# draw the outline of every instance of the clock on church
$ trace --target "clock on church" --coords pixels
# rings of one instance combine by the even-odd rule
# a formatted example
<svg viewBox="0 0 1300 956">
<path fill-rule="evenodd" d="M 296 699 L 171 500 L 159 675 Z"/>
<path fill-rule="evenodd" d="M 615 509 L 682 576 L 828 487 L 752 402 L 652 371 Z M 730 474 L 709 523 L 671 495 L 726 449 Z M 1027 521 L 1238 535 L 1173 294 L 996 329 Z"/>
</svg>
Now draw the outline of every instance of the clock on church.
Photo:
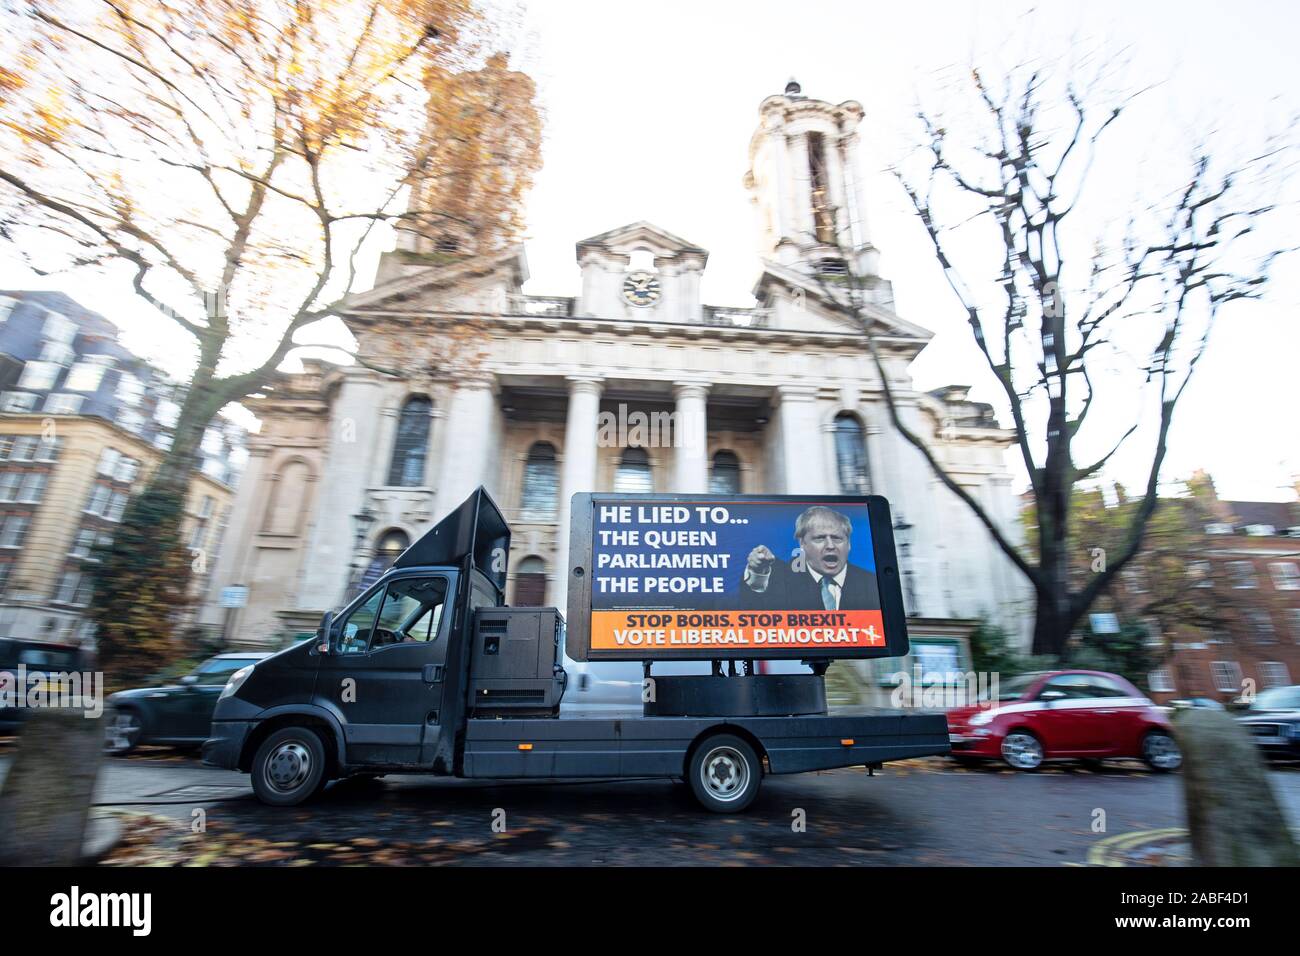
<svg viewBox="0 0 1300 956">
<path fill-rule="evenodd" d="M 634 306 L 643 307 L 654 305 L 661 297 L 661 291 L 658 279 L 653 274 L 645 272 L 633 272 L 627 276 L 623 285 L 623 294 L 625 299 Z"/>
</svg>

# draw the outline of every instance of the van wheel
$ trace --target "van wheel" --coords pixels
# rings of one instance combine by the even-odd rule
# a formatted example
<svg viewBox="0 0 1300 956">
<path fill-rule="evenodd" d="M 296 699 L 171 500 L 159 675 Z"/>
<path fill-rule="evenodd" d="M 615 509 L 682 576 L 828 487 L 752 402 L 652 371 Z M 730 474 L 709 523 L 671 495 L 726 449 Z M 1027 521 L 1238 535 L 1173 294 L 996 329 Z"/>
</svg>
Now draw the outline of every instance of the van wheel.
<svg viewBox="0 0 1300 956">
<path fill-rule="evenodd" d="M 325 780 L 325 751 L 319 736 L 307 727 L 287 727 L 273 733 L 264 740 L 256 752 L 251 769 L 253 791 L 262 803 L 278 806 L 291 806 L 299 804 L 321 789 Z"/>
<path fill-rule="evenodd" d="M 728 734 L 717 734 L 706 739 L 697 747 L 691 759 L 687 777 L 694 796 L 703 807 L 715 813 L 732 813 L 744 811 L 757 796 L 761 781 L 761 765 L 753 748 L 741 738 Z"/>
</svg>

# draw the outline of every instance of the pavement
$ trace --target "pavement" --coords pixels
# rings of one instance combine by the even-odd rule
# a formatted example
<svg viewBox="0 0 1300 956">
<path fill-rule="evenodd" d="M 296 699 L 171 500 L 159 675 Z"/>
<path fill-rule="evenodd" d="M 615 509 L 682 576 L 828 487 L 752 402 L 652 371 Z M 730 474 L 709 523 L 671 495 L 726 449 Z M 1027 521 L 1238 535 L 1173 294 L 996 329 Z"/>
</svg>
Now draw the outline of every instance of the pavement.
<svg viewBox="0 0 1300 956">
<path fill-rule="evenodd" d="M 96 795 L 97 813 L 124 820 L 126 837 L 106 863 L 246 863 L 295 864 L 377 863 L 507 865 L 756 865 L 1178 865 L 1189 862 L 1179 775 L 1153 774 L 1135 763 L 1114 762 L 1093 770 L 1065 762 L 1028 775 L 1001 769 L 962 769 L 939 757 L 891 763 L 872 777 L 860 768 L 765 778 L 758 801 L 743 816 L 720 816 L 700 811 L 683 784 L 660 780 L 489 783 L 399 774 L 375 782 L 336 781 L 309 804 L 287 810 L 256 803 L 245 775 L 203 767 L 194 757 L 152 747 L 134 757 L 105 759 Z M 1270 769 L 1269 779 L 1293 827 L 1300 827 L 1300 768 Z M 0 751 L 0 779 L 9 759 Z"/>
</svg>

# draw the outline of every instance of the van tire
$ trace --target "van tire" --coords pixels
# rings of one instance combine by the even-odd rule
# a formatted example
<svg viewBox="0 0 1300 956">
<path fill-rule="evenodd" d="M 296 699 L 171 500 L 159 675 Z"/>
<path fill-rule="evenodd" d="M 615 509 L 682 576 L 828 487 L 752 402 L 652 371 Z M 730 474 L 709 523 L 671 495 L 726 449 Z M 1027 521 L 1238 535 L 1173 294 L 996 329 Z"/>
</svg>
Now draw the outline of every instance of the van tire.
<svg viewBox="0 0 1300 956">
<path fill-rule="evenodd" d="M 697 801 L 707 810 L 717 813 L 738 813 L 748 808 L 757 796 L 761 783 L 762 765 L 752 746 L 744 740 L 734 735 L 722 733 L 705 738 L 695 749 L 689 762 L 687 781 Z"/>
<path fill-rule="evenodd" d="M 323 743 L 315 731 L 308 727 L 290 726 L 271 733 L 258 747 L 251 766 L 252 787 L 257 798 L 265 804 L 276 806 L 292 806 L 302 803 L 323 788 L 326 781 L 326 756 Z"/>
</svg>

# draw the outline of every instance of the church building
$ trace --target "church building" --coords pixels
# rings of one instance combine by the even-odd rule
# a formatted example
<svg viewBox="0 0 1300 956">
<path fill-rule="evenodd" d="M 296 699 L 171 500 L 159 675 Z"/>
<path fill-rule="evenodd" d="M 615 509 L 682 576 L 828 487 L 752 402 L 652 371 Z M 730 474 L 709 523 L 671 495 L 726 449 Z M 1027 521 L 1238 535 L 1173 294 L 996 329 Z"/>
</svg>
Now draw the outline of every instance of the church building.
<svg viewBox="0 0 1300 956">
<path fill-rule="evenodd" d="M 315 361 L 247 404 L 259 420 L 205 617 L 239 646 L 272 646 L 313 629 L 323 611 L 340 607 L 381 574 L 396 555 L 482 483 L 514 528 L 506 599 L 513 604 L 564 606 L 569 499 L 576 491 L 885 495 L 891 503 L 917 662 L 934 668 L 970 667 L 966 636 L 980 617 L 1026 639 L 1032 602 L 1026 583 L 963 504 L 935 479 L 924 459 L 889 422 L 880 381 L 859 327 L 830 304 L 822 290 L 850 269 L 866 279 L 869 317 L 905 422 L 926 440 L 947 469 L 1017 541 L 1018 502 L 1004 455 L 1014 436 L 962 387 L 915 391 L 908 368 L 933 334 L 895 313 L 891 283 L 879 275 L 858 154 L 862 106 L 809 99 L 793 84 L 762 101 L 743 182 L 754 207 L 759 254 L 753 308 L 712 307 L 699 297 L 709 251 L 650 221 L 634 222 L 575 242 L 581 290 L 574 298 L 522 295 L 529 271 L 523 246 L 459 256 L 457 236 L 428 248 L 404 239 L 380 264 L 375 287 L 348 300 L 342 317 L 358 344 L 359 363 L 344 367 Z M 222 610 L 215 600 L 221 586 L 247 587 L 247 606 Z M 670 423 L 671 439 L 653 426 Z"/>
</svg>

